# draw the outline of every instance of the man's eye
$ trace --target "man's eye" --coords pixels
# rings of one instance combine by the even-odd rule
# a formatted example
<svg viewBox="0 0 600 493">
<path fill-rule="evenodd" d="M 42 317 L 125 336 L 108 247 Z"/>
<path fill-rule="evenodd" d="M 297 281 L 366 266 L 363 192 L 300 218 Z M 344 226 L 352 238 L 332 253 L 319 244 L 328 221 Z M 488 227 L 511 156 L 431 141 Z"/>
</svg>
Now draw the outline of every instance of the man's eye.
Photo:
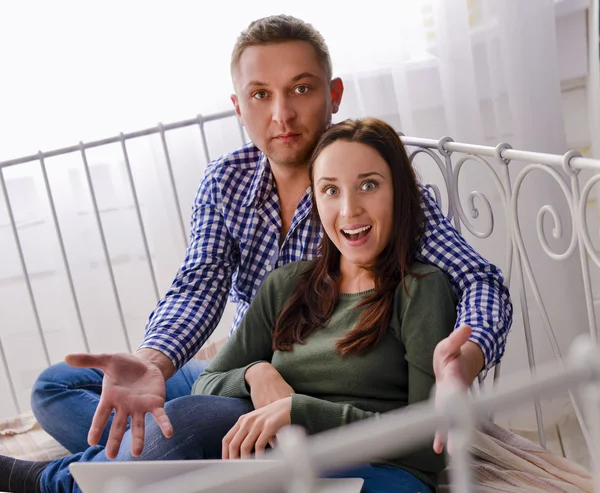
<svg viewBox="0 0 600 493">
<path fill-rule="evenodd" d="M 305 94 L 307 93 L 309 89 L 308 86 L 300 86 L 296 87 L 296 92 L 301 94 Z"/>
<path fill-rule="evenodd" d="M 265 91 L 258 91 L 252 96 L 256 99 L 263 99 L 267 97 L 267 92 Z"/>
</svg>

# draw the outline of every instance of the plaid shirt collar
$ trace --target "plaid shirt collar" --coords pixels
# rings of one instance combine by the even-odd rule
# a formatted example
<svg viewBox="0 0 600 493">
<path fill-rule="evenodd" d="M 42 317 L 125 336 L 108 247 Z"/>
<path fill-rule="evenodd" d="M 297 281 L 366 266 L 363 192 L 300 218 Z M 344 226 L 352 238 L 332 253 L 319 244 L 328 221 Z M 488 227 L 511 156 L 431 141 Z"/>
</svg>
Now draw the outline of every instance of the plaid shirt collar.
<svg viewBox="0 0 600 493">
<path fill-rule="evenodd" d="M 244 207 L 249 207 L 254 204 L 258 207 L 264 202 L 269 200 L 273 196 L 274 178 L 271 171 L 271 167 L 267 157 L 264 153 L 261 152 L 257 168 L 249 188 L 249 192 L 243 203 Z"/>
</svg>

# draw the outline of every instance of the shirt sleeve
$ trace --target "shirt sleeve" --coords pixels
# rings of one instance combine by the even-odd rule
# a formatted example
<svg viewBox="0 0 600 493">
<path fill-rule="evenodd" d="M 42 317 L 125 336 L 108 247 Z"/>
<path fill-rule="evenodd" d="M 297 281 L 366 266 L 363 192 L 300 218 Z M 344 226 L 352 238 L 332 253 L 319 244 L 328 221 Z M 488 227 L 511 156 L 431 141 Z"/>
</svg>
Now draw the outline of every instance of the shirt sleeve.
<svg viewBox="0 0 600 493">
<path fill-rule="evenodd" d="M 225 307 L 232 280 L 232 275 L 239 262 L 238 248 L 229 232 L 220 208 L 219 192 L 215 178 L 215 167 L 209 164 L 194 200 L 189 244 L 183 263 L 166 295 L 160 300 L 149 318 L 146 328 L 145 337 L 139 348 L 150 348 L 160 351 L 171 359 L 176 371 L 195 355 L 218 325 Z"/>
<path fill-rule="evenodd" d="M 486 372 L 498 363 L 504 354 L 507 336 L 511 326 L 513 310 L 508 289 L 505 285 L 501 271 L 478 254 L 454 228 L 444 215 L 436 202 L 425 188 L 421 187 L 422 195 L 422 205 L 425 217 L 425 230 L 418 259 L 441 269 L 448 277 L 459 299 L 455 329 L 464 324 L 471 326 L 472 332 L 470 340 L 478 344 L 484 355 Z"/>
</svg>

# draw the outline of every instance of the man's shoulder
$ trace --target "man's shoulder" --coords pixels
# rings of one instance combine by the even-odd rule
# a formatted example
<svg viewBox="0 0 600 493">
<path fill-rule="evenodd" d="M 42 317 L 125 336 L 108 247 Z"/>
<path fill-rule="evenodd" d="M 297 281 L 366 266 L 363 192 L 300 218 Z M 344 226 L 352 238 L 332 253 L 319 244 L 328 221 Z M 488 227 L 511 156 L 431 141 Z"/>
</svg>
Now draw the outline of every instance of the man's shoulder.
<svg viewBox="0 0 600 493">
<path fill-rule="evenodd" d="M 258 168 L 262 155 L 262 153 L 251 141 L 240 148 L 232 152 L 225 154 L 214 160 L 208 163 L 206 173 L 215 177 L 223 176 L 242 172 L 252 171 Z"/>
</svg>

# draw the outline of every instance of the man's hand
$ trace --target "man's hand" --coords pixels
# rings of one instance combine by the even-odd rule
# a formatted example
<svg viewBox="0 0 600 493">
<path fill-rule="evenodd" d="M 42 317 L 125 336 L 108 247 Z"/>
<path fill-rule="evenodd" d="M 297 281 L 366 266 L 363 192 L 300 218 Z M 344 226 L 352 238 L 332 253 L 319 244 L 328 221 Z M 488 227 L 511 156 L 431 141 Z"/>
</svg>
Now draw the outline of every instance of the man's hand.
<svg viewBox="0 0 600 493">
<path fill-rule="evenodd" d="M 98 368 L 104 372 L 103 385 L 99 404 L 94 416 L 88 436 L 89 445 L 97 445 L 113 410 L 115 411 L 105 452 L 108 459 L 114 459 L 118 452 L 130 416 L 131 418 L 131 454 L 138 457 L 143 451 L 146 413 L 151 413 L 166 438 L 170 438 L 173 434 L 172 425 L 164 410 L 166 392 L 165 385 L 165 377 L 157 365 L 143 360 L 137 356 L 126 353 L 117 353 L 113 354 L 68 354 L 65 359 L 67 364 L 80 368 Z"/>
<path fill-rule="evenodd" d="M 291 396 L 278 400 L 266 406 L 241 416 L 231 430 L 227 433 L 222 442 L 222 459 L 248 459 L 254 448 L 256 455 L 262 454 L 267 446 L 281 429 L 291 424 Z"/>
<path fill-rule="evenodd" d="M 438 343 L 434 351 L 433 366 L 436 379 L 436 392 L 445 387 L 457 385 L 466 392 L 484 366 L 484 358 L 483 353 L 478 345 L 468 340 L 471 335 L 471 327 L 464 325 L 457 329 L 449 336 Z M 442 453 L 445 441 L 444 436 L 438 431 L 435 436 L 433 447 L 436 453 Z"/>
<path fill-rule="evenodd" d="M 251 399 L 255 409 L 260 409 L 280 399 L 289 397 L 294 391 L 292 387 L 288 384 L 274 367 L 269 363 L 265 362 L 261 362 L 250 367 L 245 374 L 245 378 L 246 382 L 250 388 Z"/>
</svg>

